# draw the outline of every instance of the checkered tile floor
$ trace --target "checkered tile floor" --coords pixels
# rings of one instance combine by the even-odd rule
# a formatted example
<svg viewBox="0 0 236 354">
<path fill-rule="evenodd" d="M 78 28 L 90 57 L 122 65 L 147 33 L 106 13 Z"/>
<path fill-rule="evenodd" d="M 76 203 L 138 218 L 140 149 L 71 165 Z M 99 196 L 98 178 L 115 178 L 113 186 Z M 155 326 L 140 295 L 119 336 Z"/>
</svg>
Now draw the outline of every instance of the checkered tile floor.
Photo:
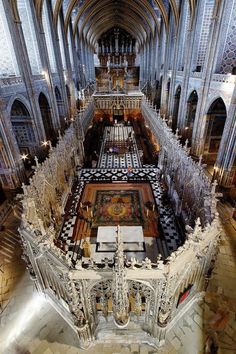
<svg viewBox="0 0 236 354">
<path fill-rule="evenodd" d="M 59 239 L 60 240 L 65 244 L 65 251 L 69 251 L 73 249 L 75 243 L 72 240 L 73 232 L 77 215 L 77 210 L 78 206 L 85 183 L 83 182 L 79 182 L 76 186 L 75 190 L 74 190 L 72 202 L 69 209 L 67 210 L 66 211 L 66 215 Z"/>
<path fill-rule="evenodd" d="M 161 239 L 159 243 L 159 247 L 163 249 L 162 252 L 167 256 L 177 249 L 181 243 L 181 238 L 177 227 L 175 218 L 173 210 L 170 205 L 164 205 L 162 195 L 163 197 L 163 189 L 161 184 L 159 181 L 151 182 L 151 184 L 156 204 L 159 211 L 160 221 L 164 236 L 164 243 Z"/>
<path fill-rule="evenodd" d="M 116 126 L 118 127 L 106 127 L 104 133 L 100 156 L 97 167 L 102 168 L 126 168 L 130 166 L 134 168 L 140 168 L 141 164 L 137 147 L 136 141 L 134 137 L 134 132 L 132 127 L 122 127 Z M 132 147 L 131 151 L 125 153 L 121 155 L 107 152 L 105 147 L 107 142 L 114 142 L 114 147 L 116 144 L 115 142 L 126 142 L 128 138 Z"/>
<path fill-rule="evenodd" d="M 141 166 L 141 165 L 133 129 L 132 127 L 117 127 L 106 127 L 99 160 L 98 163 L 99 168 L 77 170 L 77 176 L 78 180 L 77 185 L 73 188 L 72 199 L 69 204 L 69 208 L 65 212 L 65 221 L 59 239 L 63 243 L 65 251 L 67 251 L 67 255 L 75 260 L 77 259 L 80 246 L 72 241 L 73 231 L 77 217 L 78 203 L 80 203 L 82 192 L 86 183 L 93 182 L 105 182 L 103 183 L 114 182 L 149 181 L 151 185 L 156 205 L 159 212 L 159 220 L 163 233 L 163 237 L 154 238 L 157 244 L 157 251 L 165 258 L 169 256 L 172 252 L 178 248 L 181 243 L 181 238 L 177 226 L 174 213 L 171 206 L 168 202 L 168 198 L 163 198 L 164 193 L 164 189 L 160 181 L 160 170 L 154 165 L 150 164 Z M 132 148 L 130 152 L 125 153 L 121 156 L 111 153 L 107 153 L 105 150 L 106 143 L 120 142 L 121 147 L 128 138 L 132 144 Z M 132 166 L 132 172 L 128 173 L 127 166 Z"/>
<path fill-rule="evenodd" d="M 159 174 L 159 168 L 141 168 L 133 169 L 131 174 L 128 176 L 128 169 L 117 169 L 115 168 L 111 169 L 105 168 L 103 169 L 83 169 L 78 171 L 78 178 L 82 181 L 118 181 L 148 181 L 155 180 Z"/>
</svg>

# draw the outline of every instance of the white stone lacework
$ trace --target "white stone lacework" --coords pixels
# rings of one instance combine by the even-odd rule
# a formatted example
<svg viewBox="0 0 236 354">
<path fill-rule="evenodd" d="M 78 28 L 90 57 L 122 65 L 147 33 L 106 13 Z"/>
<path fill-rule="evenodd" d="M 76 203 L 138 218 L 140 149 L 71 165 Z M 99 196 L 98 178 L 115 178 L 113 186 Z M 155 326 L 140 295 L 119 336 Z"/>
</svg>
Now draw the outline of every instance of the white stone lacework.
<svg viewBox="0 0 236 354">
<path fill-rule="evenodd" d="M 39 289 L 53 301 L 54 305 L 68 323 L 77 332 L 80 348 L 86 348 L 96 341 L 96 332 L 100 319 L 99 313 L 103 312 L 108 319 L 113 315 L 118 326 L 125 327 L 130 318 L 134 323 L 139 316 L 130 316 L 140 314 L 142 329 L 149 333 L 148 342 L 156 346 L 162 344 L 165 339 L 166 332 L 190 304 L 203 295 L 205 278 L 217 252 L 217 243 L 222 232 L 216 210 L 216 182 L 211 186 L 205 177 L 200 166 L 193 163 L 166 125 L 147 104 L 143 102 L 143 113 L 161 144 L 160 167 L 165 174 L 169 189 L 177 213 L 181 213 L 192 221 L 195 215 L 195 223 L 186 226 L 186 242 L 174 252 L 164 262 L 159 255 L 154 263 L 148 258 L 140 262 L 134 258 L 126 261 L 119 236 L 115 263 L 105 259 L 98 263 L 90 258 L 84 263 L 80 258 L 75 262 L 64 252 L 55 245 L 56 226 L 54 218 L 60 220 L 64 194 L 69 184 L 71 173 L 75 171 L 78 140 L 73 133 L 73 129 L 67 132 L 42 166 L 37 167 L 35 174 L 29 186 L 23 186 L 25 195 L 23 201 L 24 212 L 20 229 L 26 261 Z M 103 285 L 103 290 L 106 283 L 110 288 L 110 303 L 102 290 L 95 286 L 99 283 Z M 188 297 L 180 304 L 178 300 L 186 289 L 191 289 Z M 51 210 L 51 202 L 55 209 Z M 58 183 L 55 187 L 55 179 Z M 197 213 L 199 206 L 201 210 Z"/>
<path fill-rule="evenodd" d="M 159 113 L 152 107 L 143 100 L 142 109 L 145 119 L 156 136 L 161 146 L 161 150 L 159 156 L 159 166 L 162 170 L 169 188 L 171 198 L 175 206 L 176 214 L 182 214 L 183 218 L 187 224 L 194 225 L 196 218 L 200 217 L 203 226 L 205 226 L 213 220 L 215 215 L 216 211 L 212 202 L 215 197 L 211 191 L 211 185 L 210 181 L 204 172 L 202 165 L 194 162 L 188 154 L 189 152 L 187 147 L 182 148 L 182 147 L 178 140 L 178 128 L 175 136 L 168 126 L 166 121 L 161 119 Z"/>
</svg>

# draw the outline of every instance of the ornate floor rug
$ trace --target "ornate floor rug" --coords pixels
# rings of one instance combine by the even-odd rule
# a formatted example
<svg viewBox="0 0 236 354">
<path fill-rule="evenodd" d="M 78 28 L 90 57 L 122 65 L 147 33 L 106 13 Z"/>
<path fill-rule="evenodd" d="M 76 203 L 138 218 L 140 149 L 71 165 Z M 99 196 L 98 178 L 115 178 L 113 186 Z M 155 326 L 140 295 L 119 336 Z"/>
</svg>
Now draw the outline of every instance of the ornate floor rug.
<svg viewBox="0 0 236 354">
<path fill-rule="evenodd" d="M 140 206 L 140 195 L 138 190 L 124 191 L 109 190 L 100 191 L 102 190 L 96 192 L 93 227 L 115 225 L 125 225 L 129 226 L 136 225 L 143 225 L 143 218 Z"/>
</svg>

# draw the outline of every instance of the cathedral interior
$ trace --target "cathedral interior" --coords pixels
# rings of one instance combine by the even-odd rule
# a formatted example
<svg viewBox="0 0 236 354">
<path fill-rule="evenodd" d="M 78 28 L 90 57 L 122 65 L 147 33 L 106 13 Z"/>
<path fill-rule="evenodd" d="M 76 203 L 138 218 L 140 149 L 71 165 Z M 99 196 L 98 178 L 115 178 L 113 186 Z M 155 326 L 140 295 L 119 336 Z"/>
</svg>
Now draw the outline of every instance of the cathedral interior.
<svg viewBox="0 0 236 354">
<path fill-rule="evenodd" d="M 0 354 L 74 354 L 78 353 L 99 354 L 133 353 L 138 354 L 175 354 L 236 353 L 236 81 L 236 0 L 0 0 L 0 307 Z"/>
</svg>

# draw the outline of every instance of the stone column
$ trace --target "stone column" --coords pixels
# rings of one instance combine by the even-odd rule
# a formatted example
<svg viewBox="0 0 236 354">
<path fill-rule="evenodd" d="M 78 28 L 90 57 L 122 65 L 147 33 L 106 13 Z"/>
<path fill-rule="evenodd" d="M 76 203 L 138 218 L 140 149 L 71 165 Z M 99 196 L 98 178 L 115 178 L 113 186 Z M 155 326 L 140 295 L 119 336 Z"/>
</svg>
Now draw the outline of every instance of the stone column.
<svg viewBox="0 0 236 354">
<path fill-rule="evenodd" d="M 197 112 L 196 113 L 193 131 L 192 140 L 192 153 L 199 156 L 203 153 L 204 145 L 205 141 L 206 119 L 203 119 L 206 114 L 206 105 L 208 98 L 212 76 L 214 73 L 216 57 L 217 57 L 217 50 L 218 40 L 220 33 L 221 27 L 223 24 L 223 14 L 225 6 L 225 2 L 218 2 L 215 6 L 214 12 L 213 14 L 211 27 L 208 44 L 208 49 L 203 70 L 202 83 L 202 88 L 200 96 L 198 100 Z"/>
<path fill-rule="evenodd" d="M 185 114 L 186 108 L 186 103 L 188 98 L 188 94 L 189 80 L 192 73 L 192 65 L 194 46 L 196 29 L 199 24 L 200 19 L 198 19 L 198 15 L 200 8 L 201 4 L 202 5 L 201 1 L 199 1 L 196 6 L 195 11 L 194 18 L 190 19 L 190 26 L 188 29 L 186 44 L 185 48 L 189 49 L 185 51 L 184 70 L 184 75 L 181 90 L 181 95 L 179 104 L 178 123 L 178 127 L 179 129 L 183 129 L 185 120 L 186 112 Z"/>
<path fill-rule="evenodd" d="M 176 30 L 176 35 L 174 35 L 174 54 L 172 72 L 172 77 L 169 94 L 169 96 L 168 115 L 173 117 L 174 112 L 175 98 L 176 75 L 176 73 L 177 69 L 178 71 L 178 64 L 179 50 L 179 46 L 182 40 L 182 35 L 181 37 L 182 31 L 182 27 L 184 20 L 184 10 L 183 12 L 184 6 L 184 1 L 183 3 L 182 1 L 181 6 L 180 14 L 182 14 L 179 21 L 178 27 Z"/>
<path fill-rule="evenodd" d="M 55 133 L 56 136 L 56 133 L 60 127 L 60 121 L 58 111 L 55 94 L 54 90 L 54 86 L 53 82 L 48 53 L 46 41 L 45 34 L 43 26 L 42 21 L 40 23 L 36 20 L 36 16 L 34 4 L 30 1 L 31 7 L 31 9 L 34 20 L 36 31 L 36 35 L 38 42 L 39 50 L 41 57 L 41 61 L 46 81 L 48 94 L 50 99 L 49 104 L 51 112 L 51 116 Z M 44 5 L 44 6 L 48 6 L 48 5 L 47 1 Z M 48 7 L 48 11 L 50 14 L 50 10 Z"/>
<path fill-rule="evenodd" d="M 236 167 L 235 162 L 236 164 L 236 120 L 235 118 L 236 114 L 236 87 L 235 85 L 234 93 L 232 98 L 231 103 L 226 120 L 222 137 L 217 158 L 215 165 L 215 176 L 220 184 L 226 187 L 232 186 L 235 176 L 236 171 Z"/>
<path fill-rule="evenodd" d="M 169 54 L 170 38 L 170 34 L 169 32 L 166 36 L 166 39 L 167 43 L 164 47 L 162 46 L 164 57 L 163 70 L 162 83 L 161 100 L 160 113 L 162 114 L 166 114 L 167 110 L 167 91 L 168 73 Z M 162 34 L 166 34 L 166 32 Z M 164 38 L 163 36 L 163 40 L 164 42 Z"/>
<path fill-rule="evenodd" d="M 65 50 L 66 63 L 67 71 L 67 75 L 66 82 L 69 86 L 70 90 L 71 103 L 70 112 L 71 115 L 74 115 L 76 111 L 76 101 L 74 93 L 74 89 L 75 89 L 73 80 L 72 71 L 72 64 L 70 60 L 69 50 L 69 46 L 68 41 L 66 37 L 66 32 L 65 34 L 64 29 L 62 29 L 62 34 L 64 42 Z M 68 32 L 70 30 L 69 27 L 71 28 L 71 23 L 70 23 L 68 28 Z M 72 42 L 71 44 L 72 48 L 73 48 Z"/>
<path fill-rule="evenodd" d="M 69 113 L 69 108 L 65 86 L 65 81 L 63 73 L 63 68 L 61 54 L 59 41 L 59 37 L 57 31 L 57 29 L 53 26 L 53 22 L 51 2 L 47 0 L 46 4 L 48 8 L 48 12 L 50 21 L 50 30 L 52 34 L 52 38 L 53 46 L 55 54 L 55 58 L 57 67 L 57 71 L 60 81 L 60 90 L 64 104 L 64 108 L 65 116 L 70 114 Z M 61 16 L 59 15 L 58 21 L 61 21 Z"/>
</svg>

